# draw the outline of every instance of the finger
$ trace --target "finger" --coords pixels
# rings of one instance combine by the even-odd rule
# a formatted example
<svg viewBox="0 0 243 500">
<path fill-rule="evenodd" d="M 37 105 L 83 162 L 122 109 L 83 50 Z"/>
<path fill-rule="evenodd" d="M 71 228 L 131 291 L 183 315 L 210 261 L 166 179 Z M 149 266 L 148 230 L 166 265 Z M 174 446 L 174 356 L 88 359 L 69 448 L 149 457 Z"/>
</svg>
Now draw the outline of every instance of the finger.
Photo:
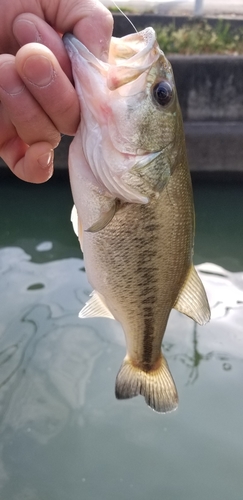
<svg viewBox="0 0 243 500">
<path fill-rule="evenodd" d="M 61 67 L 71 81 L 72 81 L 72 74 L 70 61 L 61 38 L 59 34 L 41 18 L 31 13 L 25 13 L 27 14 L 22 14 L 16 17 L 13 24 L 13 33 L 20 46 L 33 42 L 40 43 L 44 45 L 50 49 L 56 57 Z"/>
<path fill-rule="evenodd" d="M 0 58 L 0 99 L 2 104 L 7 111 L 10 119 L 14 126 L 19 136 L 26 144 L 30 145 L 41 140 L 49 142 L 55 148 L 60 141 L 60 135 L 58 131 L 26 87 L 16 71 L 15 64 L 15 60 L 14 56 L 8 55 L 2 55 Z"/>
<path fill-rule="evenodd" d="M 36 143 L 29 147 L 27 147 L 17 136 L 14 140 L 7 143 L 5 145 L 1 150 L 1 156 L 15 175 L 26 182 L 37 183 L 42 183 L 50 179 L 53 173 L 53 167 L 54 153 L 49 143 L 45 142 Z"/>
<path fill-rule="evenodd" d="M 0 106 L 0 135 L 1 139 L 0 150 L 0 155 L 16 176 L 23 180 L 35 183 L 45 182 L 47 180 L 51 177 L 53 170 L 53 150 L 51 145 L 47 142 L 40 142 L 29 147 L 18 137 L 15 128 L 10 120 L 8 115 L 2 104 Z"/>
<path fill-rule="evenodd" d="M 107 59 L 111 35 L 113 28 L 113 19 L 109 10 L 100 2 L 96 0 L 87 0 L 83 1 L 71 0 L 61 0 L 49 2 L 48 6 L 47 21 L 53 24 L 53 19 L 55 19 L 54 27 L 58 32 L 65 33 L 70 31 L 86 45 L 89 50 L 97 57 L 103 59 Z"/>
<path fill-rule="evenodd" d="M 80 119 L 79 103 L 77 95 L 73 86 L 61 68 L 57 60 L 51 51 L 46 47 L 40 44 L 33 43 L 23 46 L 16 55 L 16 68 L 21 78 L 33 96 L 52 121 L 57 129 L 63 134 L 74 135 L 77 129 Z"/>
<path fill-rule="evenodd" d="M 1 102 L 0 109 L 0 155 L 14 173 L 22 179 L 32 182 L 43 182 L 52 176 L 53 164 L 53 148 L 59 143 L 60 137 L 59 133 L 55 128 L 51 120 L 47 117 L 33 97 L 29 93 L 16 71 L 14 61 L 14 57 L 5 55 L 0 57 L 0 98 Z M 31 148 L 26 144 L 32 144 Z"/>
<path fill-rule="evenodd" d="M 95 56 L 104 60 L 107 59 L 113 27 L 113 19 L 111 14 L 102 3 L 95 0 L 86 0 L 82 2 L 75 0 L 51 0 L 45 10 L 45 18 L 46 22 L 33 14 L 22 14 L 17 17 L 13 25 L 13 32 L 20 45 L 31 42 L 40 42 L 49 47 L 51 51 L 55 54 L 61 66 L 70 77 L 70 67 L 66 56 L 54 31 L 63 34 L 67 32 L 73 32 L 77 38 L 79 38 Z"/>
<path fill-rule="evenodd" d="M 102 10 L 98 11 L 96 9 L 88 11 L 87 15 L 76 23 L 73 29 L 74 34 L 96 57 L 106 62 L 108 58 L 110 41 L 113 29 L 113 19 L 109 11 L 102 4 Z"/>
</svg>

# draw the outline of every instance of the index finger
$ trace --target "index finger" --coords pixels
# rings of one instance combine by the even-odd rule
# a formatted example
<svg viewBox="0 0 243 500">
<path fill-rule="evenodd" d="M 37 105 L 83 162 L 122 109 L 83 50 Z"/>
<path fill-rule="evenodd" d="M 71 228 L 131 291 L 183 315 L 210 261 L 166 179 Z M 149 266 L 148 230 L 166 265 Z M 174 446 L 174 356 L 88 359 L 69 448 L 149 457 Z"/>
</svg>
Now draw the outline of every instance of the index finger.
<svg viewBox="0 0 243 500">
<path fill-rule="evenodd" d="M 20 45 L 31 42 L 40 42 L 46 45 L 55 55 L 63 68 L 61 57 L 66 67 L 66 62 L 64 54 L 65 50 L 60 45 L 60 38 L 57 34 L 63 34 L 67 32 L 72 32 L 95 56 L 104 60 L 107 59 L 108 51 L 113 28 L 113 19 L 109 10 L 104 7 L 102 3 L 96 0 L 68 0 L 56 0 L 48 1 L 48 8 L 46 8 L 46 0 L 40 1 L 45 14 L 44 19 L 39 18 L 36 14 L 26 13 L 22 13 L 15 19 L 13 27 L 14 34 Z"/>
<path fill-rule="evenodd" d="M 104 7 L 103 4 L 100 4 L 99 8 L 95 8 L 90 10 L 83 18 L 76 23 L 73 30 L 73 34 L 97 57 L 105 61 L 107 60 L 108 56 L 110 41 L 113 29 L 113 19 L 111 14 L 109 10 Z M 86 4 L 97 4 L 97 2 L 90 1 Z"/>
</svg>

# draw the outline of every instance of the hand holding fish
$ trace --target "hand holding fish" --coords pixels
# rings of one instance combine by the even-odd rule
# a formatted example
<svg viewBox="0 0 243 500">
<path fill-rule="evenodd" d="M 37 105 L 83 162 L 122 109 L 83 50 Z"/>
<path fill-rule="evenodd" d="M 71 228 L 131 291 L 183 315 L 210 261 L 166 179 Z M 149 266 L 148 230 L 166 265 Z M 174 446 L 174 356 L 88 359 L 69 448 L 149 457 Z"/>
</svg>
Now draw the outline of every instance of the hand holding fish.
<svg viewBox="0 0 243 500">
<path fill-rule="evenodd" d="M 60 36 L 67 31 L 71 31 L 99 58 L 106 60 L 112 29 L 112 18 L 108 10 L 97 0 L 82 0 L 78 1 L 54 0 L 48 2 L 44 0 L 27 1 L 17 0 L 0 0 L 1 15 L 0 20 L 0 155 L 14 173 L 20 178 L 26 181 L 38 183 L 48 180 L 53 172 L 53 149 L 60 143 L 60 134 L 74 135 L 80 119 L 79 102 L 72 83 L 71 65 Z M 90 25 L 95 28 L 90 30 Z"/>
</svg>

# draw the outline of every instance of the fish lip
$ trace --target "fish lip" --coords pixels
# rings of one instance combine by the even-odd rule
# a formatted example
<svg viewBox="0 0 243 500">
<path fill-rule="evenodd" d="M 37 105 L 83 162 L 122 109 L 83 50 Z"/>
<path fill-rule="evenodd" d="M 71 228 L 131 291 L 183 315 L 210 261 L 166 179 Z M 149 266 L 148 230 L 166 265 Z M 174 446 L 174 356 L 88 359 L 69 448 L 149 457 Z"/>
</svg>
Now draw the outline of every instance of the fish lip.
<svg viewBox="0 0 243 500">
<path fill-rule="evenodd" d="M 121 40 L 124 39 L 126 40 L 138 38 L 138 40 L 142 38 L 144 41 L 144 47 L 135 54 L 132 59 L 139 57 L 145 52 L 150 52 L 152 49 L 156 40 L 156 35 L 154 30 L 152 27 L 148 27 L 140 32 L 124 36 Z M 85 50 L 86 53 L 90 53 L 86 46 L 71 33 L 68 32 L 63 35 L 62 40 L 66 49 L 70 48 L 75 49 L 75 52 L 80 52 L 80 50 Z M 111 44 L 113 40 L 118 40 L 112 36 Z"/>
<path fill-rule="evenodd" d="M 79 40 L 71 33 L 67 33 L 63 36 L 62 40 L 64 44 L 66 51 L 67 49 L 68 54 L 72 56 L 74 54 L 78 55 L 79 54 L 83 52 L 87 54 L 91 54 L 90 52 L 84 44 Z M 94 55 L 92 56 L 96 59 Z"/>
<path fill-rule="evenodd" d="M 137 39 L 138 43 L 143 40 L 143 44 L 142 45 L 133 56 L 125 58 L 121 67 L 131 66 L 131 69 L 134 65 L 143 67 L 143 71 L 149 68 L 159 57 L 159 52 L 163 54 L 156 41 L 156 33 L 152 27 L 148 27 L 140 32 L 124 36 L 118 40 L 122 40 L 129 45 L 129 41 L 133 41 Z M 65 47 L 69 55 L 72 56 L 73 54 L 80 55 L 101 68 L 106 68 L 107 69 L 111 66 L 117 67 L 117 64 L 111 63 L 110 58 L 106 64 L 92 54 L 84 44 L 71 33 L 65 33 L 62 39 Z M 149 55 L 155 45 L 157 45 L 151 61 L 145 63 L 145 65 L 140 63 L 141 58 L 146 58 L 148 53 Z M 112 37 L 110 46 L 110 50 L 116 51 L 116 44 L 118 39 L 116 37 Z"/>
<path fill-rule="evenodd" d="M 104 62 L 99 59 L 92 53 L 89 50 L 84 44 L 71 33 L 65 33 L 62 39 L 64 46 L 67 52 L 70 59 L 76 59 L 81 57 L 82 60 L 87 61 L 97 68 L 101 74 L 107 73 L 108 64 Z"/>
<path fill-rule="evenodd" d="M 153 64 L 155 64 L 158 59 L 163 53 L 157 44 L 155 32 L 153 28 L 147 28 L 140 32 L 125 36 L 120 39 L 112 37 L 110 45 L 109 56 L 108 62 L 104 62 L 99 59 L 81 42 L 71 33 L 66 33 L 63 37 L 63 43 L 70 59 L 74 61 L 76 66 L 80 66 L 81 60 L 85 64 L 89 64 L 99 72 L 99 73 L 106 81 L 107 88 L 112 91 L 134 81 L 143 73 L 150 69 Z M 117 49 L 121 39 L 124 45 L 128 50 L 127 57 L 122 57 Z M 130 54 L 129 48 L 135 47 L 134 53 Z"/>
<path fill-rule="evenodd" d="M 75 44 L 75 40 L 77 40 L 75 36 L 71 33 L 65 33 L 62 38 L 62 40 L 67 51 L 71 48 L 69 47 L 76 48 L 77 51 L 77 49 Z"/>
<path fill-rule="evenodd" d="M 69 48 L 70 46 L 78 52 L 78 49 L 80 45 L 84 45 L 71 33 L 65 33 L 62 38 L 62 40 L 64 44 L 65 48 Z"/>
</svg>

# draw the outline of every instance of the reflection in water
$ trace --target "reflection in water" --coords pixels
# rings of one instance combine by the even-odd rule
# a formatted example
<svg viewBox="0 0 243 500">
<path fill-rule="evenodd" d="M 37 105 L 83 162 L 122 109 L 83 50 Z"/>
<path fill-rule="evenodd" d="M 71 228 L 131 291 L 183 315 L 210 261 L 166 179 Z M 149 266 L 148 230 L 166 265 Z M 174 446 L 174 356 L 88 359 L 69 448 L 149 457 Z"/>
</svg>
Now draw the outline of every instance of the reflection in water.
<svg viewBox="0 0 243 500">
<path fill-rule="evenodd" d="M 0 251 L 0 285 L 1 307 L 0 342 L 0 432 L 11 428 L 15 431 L 23 429 L 39 442 L 44 443 L 59 432 L 69 418 L 75 418 L 81 426 L 83 419 L 81 409 L 84 405 L 86 392 L 95 362 L 102 350 L 104 341 L 96 332 L 91 322 L 81 322 L 77 314 L 86 300 L 90 292 L 85 273 L 81 272 L 82 261 L 74 259 L 53 262 L 40 265 L 30 262 L 29 258 L 20 248 L 6 248 Z M 42 286 L 36 286 L 41 278 Z"/>
<path fill-rule="evenodd" d="M 71 412 L 84 406 L 87 386 L 96 360 L 102 351 L 105 343 L 116 343 L 124 345 L 124 337 L 118 324 L 103 319 L 97 329 L 97 320 L 78 320 L 78 312 L 90 293 L 90 287 L 83 272 L 83 262 L 77 258 L 42 264 L 34 264 L 26 253 L 18 248 L 5 248 L 0 251 L 1 278 L 0 287 L 2 311 L 1 319 L 0 356 L 0 403 L 1 407 L 0 420 L 2 429 L 8 424 L 16 429 L 24 426 L 29 429 L 38 441 L 44 442 L 61 429 Z M 208 361 L 213 357 L 223 362 L 223 367 L 226 371 L 232 367 L 229 361 L 230 356 L 243 357 L 243 337 L 241 331 L 243 311 L 243 273 L 230 273 L 213 264 L 202 264 L 198 269 L 207 291 L 212 311 L 212 321 L 206 326 L 202 328 L 173 310 L 165 338 L 164 349 L 168 359 L 180 360 L 188 370 L 188 382 L 194 383 L 199 375 L 199 365 L 204 361 Z M 77 418 L 82 422 L 81 412 Z"/>
<path fill-rule="evenodd" d="M 199 353 L 199 342 L 197 328 L 198 324 L 194 324 L 192 335 L 192 353 L 188 354 L 180 355 L 179 358 L 185 365 L 189 370 L 188 379 L 188 383 L 194 383 L 197 379 L 199 375 L 199 366 L 202 361 L 207 361 L 211 359 L 213 355 L 212 351 L 206 354 Z"/>
<path fill-rule="evenodd" d="M 220 266 L 210 263 L 205 263 L 196 267 L 201 277 L 206 284 L 212 315 L 212 319 L 215 319 L 227 316 L 230 311 L 240 307 L 243 311 L 243 273 L 241 272 L 233 273 L 226 270 Z"/>
<path fill-rule="evenodd" d="M 188 383 L 193 383 L 199 378 L 199 367 L 202 362 L 208 361 L 213 358 L 221 362 L 223 370 L 228 371 L 232 369 L 232 365 L 229 361 L 231 356 L 238 358 L 243 359 L 243 333 L 242 329 L 243 313 L 243 273 L 232 273 L 215 264 L 209 263 L 205 263 L 196 267 L 204 284 L 208 297 L 210 305 L 212 318 L 209 324 L 202 328 L 197 323 L 192 323 L 190 330 L 190 347 L 188 342 L 186 346 L 186 352 L 181 352 L 175 355 L 175 359 L 179 359 L 185 366 L 188 370 Z M 177 317 L 178 321 L 182 319 Z"/>
<path fill-rule="evenodd" d="M 91 328 L 85 327 L 81 330 L 61 308 L 38 304 L 33 306 L 28 312 L 11 324 L 11 327 L 6 330 L 3 341 L 9 342 L 12 335 L 20 333 L 20 338 L 15 352 L 5 370 L 1 370 L 2 379 L 1 386 L 5 386 L 1 401 L 4 408 L 2 415 L 2 424 L 12 425 L 16 429 L 26 425 L 31 430 L 36 439 L 43 442 L 58 432 L 68 416 L 70 410 L 80 408 L 84 403 L 87 381 L 92 371 L 94 362 L 99 353 L 99 346 L 96 347 L 95 334 Z"/>
</svg>

